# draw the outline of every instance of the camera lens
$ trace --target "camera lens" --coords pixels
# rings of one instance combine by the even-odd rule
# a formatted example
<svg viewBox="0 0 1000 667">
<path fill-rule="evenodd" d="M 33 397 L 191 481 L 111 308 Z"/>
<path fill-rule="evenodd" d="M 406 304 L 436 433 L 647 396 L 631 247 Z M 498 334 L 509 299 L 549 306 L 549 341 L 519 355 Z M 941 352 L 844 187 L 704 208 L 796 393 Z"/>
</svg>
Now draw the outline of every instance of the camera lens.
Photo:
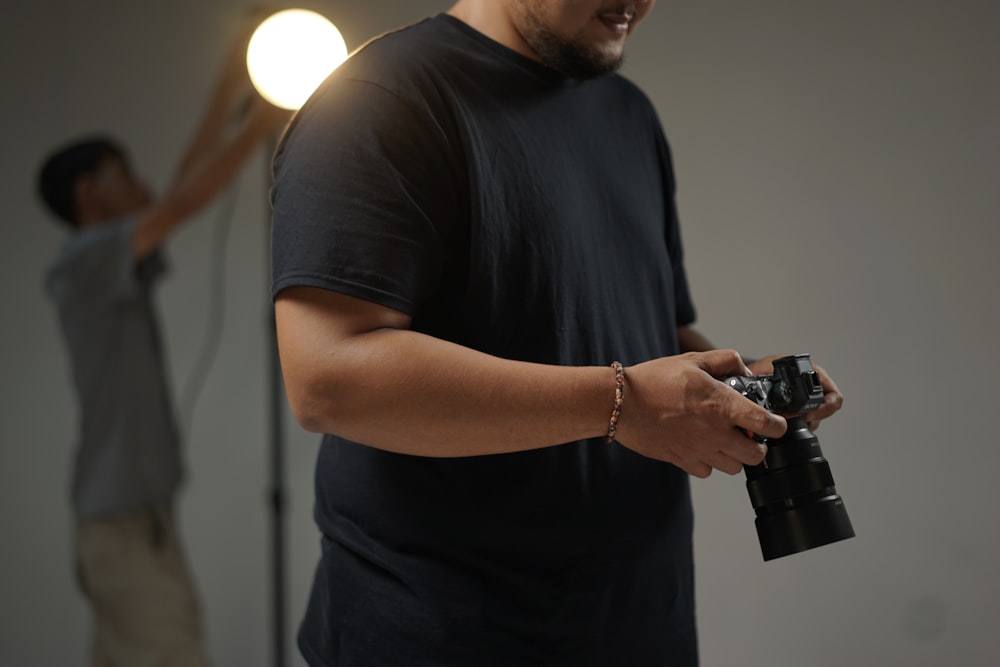
<svg viewBox="0 0 1000 667">
<path fill-rule="evenodd" d="M 745 467 L 747 490 L 757 516 L 755 522 L 762 553 L 765 561 L 796 553 L 855 536 L 842 499 L 837 493 L 829 465 L 823 456 L 817 438 L 807 427 L 805 417 L 788 417 L 788 430 L 782 438 L 768 441 L 768 453 L 762 465 Z"/>
</svg>

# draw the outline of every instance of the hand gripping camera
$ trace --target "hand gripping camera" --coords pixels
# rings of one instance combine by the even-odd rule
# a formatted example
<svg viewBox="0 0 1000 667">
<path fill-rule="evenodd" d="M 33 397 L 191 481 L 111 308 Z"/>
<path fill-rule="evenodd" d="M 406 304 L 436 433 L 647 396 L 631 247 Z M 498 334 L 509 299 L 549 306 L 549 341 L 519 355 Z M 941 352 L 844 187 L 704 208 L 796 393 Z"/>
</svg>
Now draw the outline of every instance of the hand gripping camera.
<svg viewBox="0 0 1000 667">
<path fill-rule="evenodd" d="M 829 464 L 823 456 L 817 437 L 808 428 L 804 414 L 815 410 L 822 404 L 824 394 L 819 377 L 813 368 L 808 353 L 776 359 L 773 363 L 773 376 L 730 377 L 724 381 L 746 397 L 772 412 L 786 417 L 788 429 L 780 439 L 767 439 L 750 434 L 756 439 L 767 444 L 768 451 L 763 462 L 756 466 L 744 466 L 747 488 L 756 516 L 755 523 L 764 560 L 770 560 L 850 538 L 855 534 L 842 499 L 837 493 Z"/>
</svg>

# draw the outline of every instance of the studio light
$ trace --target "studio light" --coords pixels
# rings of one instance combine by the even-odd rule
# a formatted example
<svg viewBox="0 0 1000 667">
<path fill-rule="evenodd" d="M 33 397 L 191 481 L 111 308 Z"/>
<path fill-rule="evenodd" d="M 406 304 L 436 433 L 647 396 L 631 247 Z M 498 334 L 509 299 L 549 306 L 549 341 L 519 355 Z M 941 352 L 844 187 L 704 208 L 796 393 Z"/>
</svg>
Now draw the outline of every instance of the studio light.
<svg viewBox="0 0 1000 667">
<path fill-rule="evenodd" d="M 326 77 L 347 58 L 346 44 L 339 30 L 325 17 L 313 11 L 302 9 L 290 9 L 275 13 L 263 21 L 253 34 L 247 47 L 247 65 L 250 78 L 257 91 L 269 102 L 284 109 L 294 110 L 299 108 Z"/>
<path fill-rule="evenodd" d="M 289 110 L 298 110 L 325 78 L 347 58 L 347 48 L 342 35 L 332 22 L 316 12 L 302 9 L 289 9 L 272 14 L 257 27 L 248 42 L 246 60 L 249 77 L 257 92 L 271 104 Z M 286 573 L 285 535 L 284 426 L 285 398 L 278 355 L 272 307 L 268 298 L 269 328 L 270 440 L 271 468 L 270 473 L 272 516 L 272 588 L 273 654 L 275 667 L 287 666 Z M 268 180 L 270 184 L 270 163 L 268 163 Z"/>
</svg>

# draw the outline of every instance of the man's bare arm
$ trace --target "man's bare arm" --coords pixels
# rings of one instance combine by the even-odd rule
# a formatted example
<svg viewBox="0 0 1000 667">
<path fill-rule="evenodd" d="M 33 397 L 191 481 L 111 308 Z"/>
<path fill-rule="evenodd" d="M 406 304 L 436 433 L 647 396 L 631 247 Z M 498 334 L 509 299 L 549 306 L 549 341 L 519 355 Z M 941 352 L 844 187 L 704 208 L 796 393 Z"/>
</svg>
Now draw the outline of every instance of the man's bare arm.
<svg viewBox="0 0 1000 667">
<path fill-rule="evenodd" d="M 616 381 L 610 367 L 567 367 L 505 360 L 410 330 L 410 317 L 391 309 L 323 289 L 296 286 L 280 292 L 275 305 L 281 361 L 289 400 L 296 418 L 307 430 L 334 434 L 388 451 L 429 456 L 468 456 L 527 450 L 606 435 Z M 764 451 L 760 445 L 742 436 L 735 426 L 778 437 L 785 429 L 784 421 L 735 393 L 712 376 L 747 372 L 735 351 L 717 351 L 655 360 L 627 368 L 625 400 L 618 429 L 618 442 L 644 455 L 671 462 L 693 474 L 706 477 L 714 467 L 734 474 L 746 463 L 759 463 Z"/>
</svg>

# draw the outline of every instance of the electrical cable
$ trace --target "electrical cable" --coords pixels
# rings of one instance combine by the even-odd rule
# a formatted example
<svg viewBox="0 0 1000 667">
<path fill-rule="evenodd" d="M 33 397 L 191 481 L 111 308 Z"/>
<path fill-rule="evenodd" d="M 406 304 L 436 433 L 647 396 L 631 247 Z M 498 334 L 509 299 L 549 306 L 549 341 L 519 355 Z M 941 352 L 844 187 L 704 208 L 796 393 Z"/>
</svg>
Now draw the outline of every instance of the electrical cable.
<svg viewBox="0 0 1000 667">
<path fill-rule="evenodd" d="M 237 177 L 222 200 L 219 215 L 213 230 L 213 238 L 210 255 L 212 259 L 208 312 L 205 331 L 194 365 L 181 394 L 180 405 L 181 413 L 181 425 L 185 433 L 189 435 L 193 429 L 194 412 L 200 395 L 205 386 L 212 367 L 216 360 L 221 341 L 225 318 L 226 266 L 226 252 L 239 192 L 239 180 Z"/>
</svg>

